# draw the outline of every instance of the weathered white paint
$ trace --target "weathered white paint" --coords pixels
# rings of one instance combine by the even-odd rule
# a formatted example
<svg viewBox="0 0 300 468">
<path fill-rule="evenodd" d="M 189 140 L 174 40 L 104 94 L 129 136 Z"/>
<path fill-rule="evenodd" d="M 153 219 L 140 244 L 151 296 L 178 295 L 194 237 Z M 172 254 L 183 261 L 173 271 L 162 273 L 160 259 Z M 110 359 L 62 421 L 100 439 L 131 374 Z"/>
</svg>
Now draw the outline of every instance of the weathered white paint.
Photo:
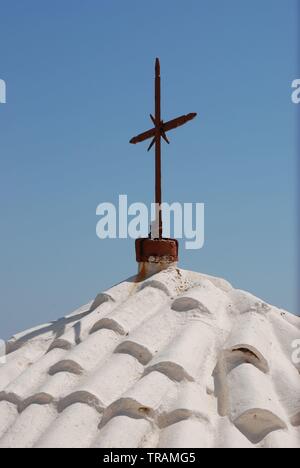
<svg viewBox="0 0 300 468">
<path fill-rule="evenodd" d="M 293 342 L 300 338 L 300 319 L 265 302 L 246 292 L 234 289 L 226 280 L 179 269 L 173 264 L 131 278 L 99 294 L 90 303 L 55 323 L 43 325 L 14 336 L 7 344 L 7 362 L 0 367 L 0 447 L 183 447 L 300 447 L 300 366 L 292 360 Z"/>
</svg>

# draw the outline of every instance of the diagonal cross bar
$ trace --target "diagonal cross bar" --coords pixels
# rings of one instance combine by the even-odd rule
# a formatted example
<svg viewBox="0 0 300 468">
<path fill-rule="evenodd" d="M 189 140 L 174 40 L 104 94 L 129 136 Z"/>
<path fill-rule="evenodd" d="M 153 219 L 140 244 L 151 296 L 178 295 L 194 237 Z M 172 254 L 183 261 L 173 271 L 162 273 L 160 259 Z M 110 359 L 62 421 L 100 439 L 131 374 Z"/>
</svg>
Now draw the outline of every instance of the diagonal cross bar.
<svg viewBox="0 0 300 468">
<path fill-rule="evenodd" d="M 154 118 L 150 113 L 150 117 L 154 125 L 152 129 L 146 131 L 134 137 L 130 141 L 130 143 L 135 144 L 146 140 L 152 138 L 152 140 L 148 148 L 148 152 L 155 143 L 155 201 L 158 211 L 157 215 L 158 219 L 158 238 L 162 239 L 162 222 L 161 205 L 162 201 L 161 192 L 161 137 L 169 144 L 169 141 L 165 133 L 182 125 L 195 118 L 197 114 L 195 113 L 191 113 L 184 115 L 164 123 L 161 117 L 161 97 L 160 74 L 160 63 L 158 58 L 156 58 L 155 67 L 155 114 Z"/>
<path fill-rule="evenodd" d="M 183 125 L 189 121 L 195 118 L 197 114 L 195 113 L 188 113 L 190 114 L 179 116 L 181 117 L 176 118 L 164 123 L 165 122 L 161 121 L 160 126 L 161 132 L 167 132 L 176 128 Z M 155 128 L 152 128 L 134 137 L 130 140 L 130 143 L 135 144 L 142 142 L 150 138 L 156 137 L 155 136 Z M 152 115 L 150 115 L 152 121 L 154 119 Z"/>
</svg>

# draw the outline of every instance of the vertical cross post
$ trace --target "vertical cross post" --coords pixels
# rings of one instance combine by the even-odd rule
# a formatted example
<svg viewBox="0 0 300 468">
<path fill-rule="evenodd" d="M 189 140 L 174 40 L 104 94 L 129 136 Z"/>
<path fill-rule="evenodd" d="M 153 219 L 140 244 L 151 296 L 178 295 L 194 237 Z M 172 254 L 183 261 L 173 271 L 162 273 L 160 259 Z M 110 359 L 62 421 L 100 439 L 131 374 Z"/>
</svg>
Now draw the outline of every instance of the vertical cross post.
<svg viewBox="0 0 300 468">
<path fill-rule="evenodd" d="M 158 221 L 158 234 L 160 240 L 162 237 L 162 220 L 161 205 L 162 201 L 161 180 L 161 93 L 160 70 L 160 63 L 158 58 L 156 58 L 155 69 L 155 194 L 156 212 L 156 216 L 158 216 L 158 219 L 156 219 L 156 224 Z"/>
</svg>

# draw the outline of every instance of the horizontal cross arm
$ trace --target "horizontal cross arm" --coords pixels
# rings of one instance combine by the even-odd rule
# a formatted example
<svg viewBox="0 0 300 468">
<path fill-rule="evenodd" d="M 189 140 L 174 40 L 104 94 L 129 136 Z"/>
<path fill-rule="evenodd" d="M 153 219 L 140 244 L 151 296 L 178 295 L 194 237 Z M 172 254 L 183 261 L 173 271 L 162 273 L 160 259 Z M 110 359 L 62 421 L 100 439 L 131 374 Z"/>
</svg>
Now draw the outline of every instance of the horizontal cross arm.
<svg viewBox="0 0 300 468">
<path fill-rule="evenodd" d="M 180 116 L 180 117 L 174 119 L 162 124 L 161 130 L 162 134 L 166 132 L 176 128 L 183 125 L 189 121 L 195 118 L 197 114 L 195 113 L 188 113 L 190 114 Z M 135 144 L 146 140 L 150 138 L 154 138 L 156 133 L 155 127 L 151 129 L 146 131 L 134 137 L 130 140 L 130 143 Z"/>
<path fill-rule="evenodd" d="M 163 130 L 166 132 L 176 128 L 182 125 L 195 118 L 197 114 L 195 113 L 188 113 L 190 114 L 180 116 L 180 117 L 174 119 L 167 122 L 163 124 Z"/>
<path fill-rule="evenodd" d="M 152 130 L 147 130 L 146 132 L 142 133 L 137 136 L 133 137 L 130 141 L 130 143 L 135 144 L 146 140 L 155 136 L 155 128 L 150 129 Z"/>
</svg>

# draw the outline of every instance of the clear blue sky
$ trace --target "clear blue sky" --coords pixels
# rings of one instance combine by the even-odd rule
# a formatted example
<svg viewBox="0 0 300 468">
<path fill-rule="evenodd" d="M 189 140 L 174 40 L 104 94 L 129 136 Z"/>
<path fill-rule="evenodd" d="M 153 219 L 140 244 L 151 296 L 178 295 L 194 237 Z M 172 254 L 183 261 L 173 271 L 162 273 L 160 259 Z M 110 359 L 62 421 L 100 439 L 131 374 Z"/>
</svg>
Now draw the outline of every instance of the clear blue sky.
<svg viewBox="0 0 300 468">
<path fill-rule="evenodd" d="M 297 59 L 297 0 L 191 0 L 187 2 L 171 0 L 145 2 L 140 0 L 36 1 L 0 0 L 0 77 L 7 82 L 7 105 L 0 105 L 0 188 L 1 192 L 0 267 L 0 337 L 4 338 L 27 327 L 58 318 L 91 299 L 101 290 L 135 273 L 134 240 L 99 240 L 96 236 L 96 206 L 103 201 L 116 201 L 119 194 L 128 194 L 129 202 L 140 201 L 151 203 L 153 191 L 153 155 L 146 152 L 146 144 L 132 146 L 127 143 L 133 135 L 149 127 L 149 112 L 153 111 L 153 69 L 155 56 L 160 56 L 163 82 L 163 116 L 167 119 L 192 111 L 198 112 L 198 119 L 171 134 L 171 143 L 163 152 L 164 196 L 166 201 L 204 202 L 206 206 L 206 243 L 201 251 L 180 251 L 181 267 L 227 278 L 238 288 L 246 289 L 268 301 L 297 313 L 296 189 L 297 127 L 296 115 L 300 108 L 291 103 L 291 82 L 300 75 Z"/>
</svg>

